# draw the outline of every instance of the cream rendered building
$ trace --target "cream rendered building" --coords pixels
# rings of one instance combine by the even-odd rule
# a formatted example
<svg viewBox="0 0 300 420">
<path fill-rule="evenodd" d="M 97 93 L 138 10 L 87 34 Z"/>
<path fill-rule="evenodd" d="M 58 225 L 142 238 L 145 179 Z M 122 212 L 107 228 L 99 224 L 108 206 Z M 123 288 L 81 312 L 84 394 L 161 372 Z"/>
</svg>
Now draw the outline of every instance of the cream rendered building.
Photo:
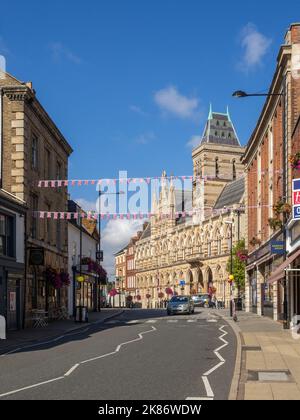
<svg viewBox="0 0 300 420">
<path fill-rule="evenodd" d="M 244 169 L 240 159 L 244 152 L 240 144 L 228 112 L 226 114 L 214 113 L 211 109 L 201 143 L 192 153 L 194 172 L 194 177 L 199 176 L 199 181 L 195 182 L 191 191 L 182 191 L 177 189 L 164 172 L 159 197 L 154 196 L 152 204 L 152 216 L 136 245 L 136 278 L 137 294 L 141 294 L 143 307 L 158 307 L 167 296 L 165 290 L 169 288 L 180 294 L 191 294 L 208 291 L 210 286 L 216 288 L 217 299 L 228 304 L 230 299 L 230 290 L 226 268 L 230 256 L 231 226 L 225 221 L 233 221 L 233 245 L 240 238 L 244 238 L 245 228 L 243 205 L 244 201 Z M 184 286 L 179 285 L 181 281 L 185 282 Z"/>
</svg>

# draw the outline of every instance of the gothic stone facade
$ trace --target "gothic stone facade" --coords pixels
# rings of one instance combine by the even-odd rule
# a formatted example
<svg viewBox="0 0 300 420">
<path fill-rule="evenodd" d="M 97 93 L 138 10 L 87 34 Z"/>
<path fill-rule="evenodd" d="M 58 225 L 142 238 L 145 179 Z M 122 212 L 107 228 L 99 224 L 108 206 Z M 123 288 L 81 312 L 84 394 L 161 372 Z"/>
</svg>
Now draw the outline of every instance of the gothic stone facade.
<svg viewBox="0 0 300 420">
<path fill-rule="evenodd" d="M 136 244 L 135 256 L 136 260 L 136 293 L 141 295 L 144 308 L 150 306 L 155 307 L 160 306 L 161 300 L 166 298 L 166 288 L 170 288 L 177 293 L 192 294 L 201 292 L 206 293 L 211 285 L 217 290 L 216 294 L 218 299 L 229 304 L 230 294 L 226 267 L 230 254 L 230 243 L 231 235 L 230 226 L 225 221 L 233 221 L 233 245 L 240 238 L 244 237 L 245 224 L 240 209 L 244 202 L 244 191 L 243 166 L 240 160 L 244 150 L 240 145 L 228 112 L 224 114 L 210 112 L 201 143 L 193 152 L 194 175 L 201 175 L 202 181 L 194 185 L 192 193 L 192 208 L 197 210 L 197 216 L 183 219 L 177 217 L 178 211 L 182 210 L 189 199 L 185 200 L 172 184 L 163 183 L 158 202 L 154 196 L 152 212 L 156 215 L 151 218 L 149 224 L 145 226 L 141 238 Z M 164 212 L 170 213 L 171 217 L 165 218 L 161 217 Z M 185 280 L 185 287 L 180 286 L 180 280 Z M 159 297 L 163 292 L 164 298 Z"/>
</svg>

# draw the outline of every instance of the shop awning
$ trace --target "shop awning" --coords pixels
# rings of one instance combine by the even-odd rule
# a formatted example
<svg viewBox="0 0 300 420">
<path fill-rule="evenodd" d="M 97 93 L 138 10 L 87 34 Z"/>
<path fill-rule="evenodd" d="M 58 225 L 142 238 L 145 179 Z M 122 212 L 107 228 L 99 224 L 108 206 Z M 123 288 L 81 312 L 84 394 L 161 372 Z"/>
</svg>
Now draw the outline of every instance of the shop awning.
<svg viewBox="0 0 300 420">
<path fill-rule="evenodd" d="M 285 276 L 285 270 L 300 254 L 300 249 L 298 249 L 298 250 L 286 259 L 274 272 L 268 280 L 268 283 L 274 283 L 284 278 Z"/>
</svg>

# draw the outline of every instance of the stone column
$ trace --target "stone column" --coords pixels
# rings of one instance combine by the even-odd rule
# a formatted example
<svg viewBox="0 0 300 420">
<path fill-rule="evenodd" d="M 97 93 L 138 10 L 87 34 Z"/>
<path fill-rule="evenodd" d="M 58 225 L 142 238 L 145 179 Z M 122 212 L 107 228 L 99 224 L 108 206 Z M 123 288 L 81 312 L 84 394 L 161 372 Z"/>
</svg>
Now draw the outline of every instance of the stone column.
<svg viewBox="0 0 300 420">
<path fill-rule="evenodd" d="M 273 317 L 274 321 L 278 321 L 278 285 L 279 287 L 278 282 L 275 282 L 273 285 Z"/>
<path fill-rule="evenodd" d="M 257 270 L 257 314 L 260 316 L 264 315 L 263 314 L 263 303 L 262 288 L 262 284 L 264 284 L 264 277 L 260 270 L 258 268 Z"/>
<path fill-rule="evenodd" d="M 251 281 L 250 277 L 249 272 L 246 271 L 245 276 L 245 310 L 247 313 L 251 312 L 251 307 L 250 309 L 251 303 L 250 295 L 251 291 Z"/>
</svg>

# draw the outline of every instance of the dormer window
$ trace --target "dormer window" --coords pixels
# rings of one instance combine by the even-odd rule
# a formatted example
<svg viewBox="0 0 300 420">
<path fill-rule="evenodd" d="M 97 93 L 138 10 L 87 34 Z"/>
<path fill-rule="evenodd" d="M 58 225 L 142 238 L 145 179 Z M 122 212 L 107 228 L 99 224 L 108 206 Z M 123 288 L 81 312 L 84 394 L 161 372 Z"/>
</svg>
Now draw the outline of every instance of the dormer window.
<svg viewBox="0 0 300 420">
<path fill-rule="evenodd" d="M 218 137 L 218 133 L 219 132 L 215 131 L 215 136 Z"/>
<path fill-rule="evenodd" d="M 225 135 L 225 134 L 226 133 L 222 132 L 222 136 L 224 139 Z"/>
<path fill-rule="evenodd" d="M 225 121 L 223 125 L 225 128 L 227 126 Z"/>
<path fill-rule="evenodd" d="M 231 138 L 231 133 L 229 133 L 228 136 L 228 138 Z"/>
<path fill-rule="evenodd" d="M 217 119 L 216 125 L 219 126 L 220 125 L 218 120 Z"/>
</svg>

